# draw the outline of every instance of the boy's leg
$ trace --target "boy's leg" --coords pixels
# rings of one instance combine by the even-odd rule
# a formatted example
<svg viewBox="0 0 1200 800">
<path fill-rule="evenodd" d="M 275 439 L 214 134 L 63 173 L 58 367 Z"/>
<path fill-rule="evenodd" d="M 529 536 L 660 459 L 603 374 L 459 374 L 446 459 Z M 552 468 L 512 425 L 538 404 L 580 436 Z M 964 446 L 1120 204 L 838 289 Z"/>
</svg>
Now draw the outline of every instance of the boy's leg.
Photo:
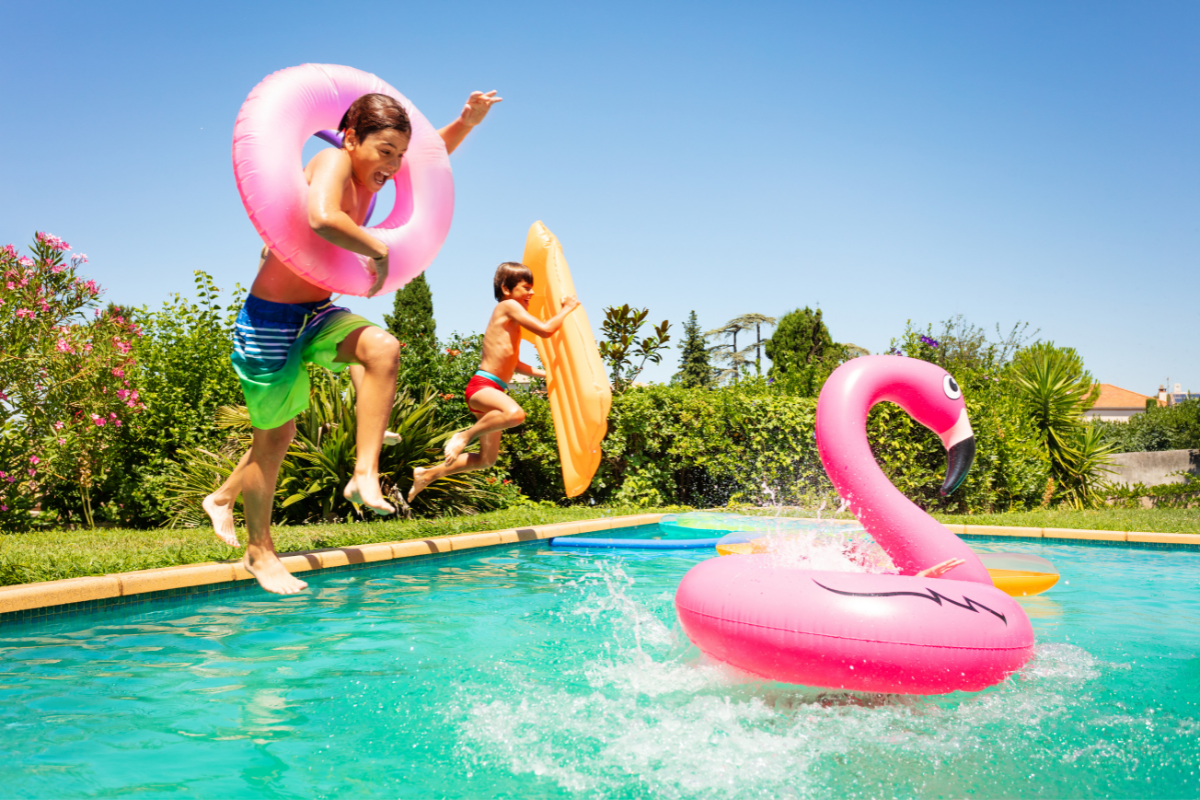
<svg viewBox="0 0 1200 800">
<path fill-rule="evenodd" d="M 351 364 L 348 368 L 349 374 L 357 395 L 361 390 L 362 382 L 365 375 L 365 370 L 363 366 L 359 364 Z M 382 444 L 385 446 L 393 446 L 399 444 L 401 440 L 400 435 L 389 430 L 385 430 Z"/>
<path fill-rule="evenodd" d="M 266 430 L 255 428 L 253 432 L 253 444 L 247 456 L 242 475 L 244 508 L 249 537 L 243 564 L 254 576 L 262 587 L 268 591 L 281 594 L 294 594 L 306 588 L 307 584 L 291 575 L 276 554 L 270 532 L 271 514 L 279 468 L 295 432 L 295 422 L 289 422 L 277 428 Z"/>
<path fill-rule="evenodd" d="M 409 502 L 432 482 L 440 478 L 463 472 L 484 469 L 493 466 L 498 456 L 499 444 L 502 433 L 499 429 L 482 434 L 479 438 L 480 444 L 480 453 L 462 453 L 449 465 L 443 463 L 430 468 L 414 468 L 413 483 L 408 494 Z"/>
<path fill-rule="evenodd" d="M 478 416 L 477 421 L 472 427 L 453 436 L 445 447 L 445 464 L 448 466 L 454 463 L 465 448 L 472 440 L 492 431 L 498 431 L 518 426 L 524 422 L 525 412 L 511 397 L 501 390 L 493 388 L 484 388 L 474 393 L 469 402 L 470 410 Z"/>
<path fill-rule="evenodd" d="M 240 543 L 237 537 L 234 524 L 233 509 L 238 496 L 242 493 L 244 470 L 250 458 L 251 449 L 246 451 L 231 474 L 217 490 L 203 499 L 202 506 L 212 522 L 214 530 L 218 538 L 231 547 L 239 547 Z"/>
<path fill-rule="evenodd" d="M 395 514 L 395 508 L 384 499 L 379 484 L 378 460 L 387 424 L 394 402 L 398 364 L 399 346 L 397 340 L 385 330 L 372 326 L 355 329 L 339 343 L 337 349 L 338 361 L 353 361 L 363 366 L 363 373 L 360 389 L 357 393 L 357 453 L 354 473 L 344 490 L 344 496 L 352 502 L 367 506 L 380 514 Z"/>
</svg>

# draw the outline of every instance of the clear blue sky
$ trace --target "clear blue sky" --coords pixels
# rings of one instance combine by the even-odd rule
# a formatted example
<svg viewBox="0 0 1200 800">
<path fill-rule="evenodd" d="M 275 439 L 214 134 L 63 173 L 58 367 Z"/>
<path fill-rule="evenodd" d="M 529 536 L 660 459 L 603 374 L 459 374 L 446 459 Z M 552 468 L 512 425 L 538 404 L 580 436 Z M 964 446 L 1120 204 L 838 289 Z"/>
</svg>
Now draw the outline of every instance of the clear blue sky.
<svg viewBox="0 0 1200 800">
<path fill-rule="evenodd" d="M 232 123 L 248 91 L 269 72 L 305 62 L 343 63 L 376 73 L 406 93 L 437 126 L 453 118 L 470 90 L 498 89 L 505 100 L 453 157 L 458 202 L 450 237 L 429 273 L 440 333 L 479 331 L 491 309 L 490 276 L 498 261 L 519 258 L 528 224 L 542 218 L 561 239 L 594 328 L 607 305 L 629 302 L 679 326 L 693 308 L 707 330 L 748 311 L 772 315 L 819 302 L 834 338 L 879 351 L 912 320 L 933 323 L 959 313 L 987 328 L 1027 320 L 1047 338 L 1077 347 L 1098 379 L 1148 394 L 1167 378 L 1200 392 L 1200 5 L 1193 2 L 557 3 L 536 4 L 378 3 L 347 3 L 4 3 L 5 46 L 0 52 L 0 242 L 26 243 L 39 228 L 60 235 L 91 257 L 90 271 L 116 303 L 157 305 L 172 292 L 191 293 L 193 270 L 208 270 L 222 287 L 251 283 L 260 244 L 235 191 L 230 158 Z M 374 319 L 391 308 L 389 299 L 348 303 Z M 677 366 L 674 348 L 650 378 L 665 381 Z"/>
</svg>

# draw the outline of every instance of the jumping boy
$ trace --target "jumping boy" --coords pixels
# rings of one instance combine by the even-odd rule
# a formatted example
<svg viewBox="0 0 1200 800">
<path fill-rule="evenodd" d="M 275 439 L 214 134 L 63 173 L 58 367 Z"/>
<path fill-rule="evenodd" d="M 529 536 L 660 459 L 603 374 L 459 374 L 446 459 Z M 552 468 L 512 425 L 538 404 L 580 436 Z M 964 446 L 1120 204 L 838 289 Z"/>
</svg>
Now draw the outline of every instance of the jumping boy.
<svg viewBox="0 0 1200 800">
<path fill-rule="evenodd" d="M 449 475 L 488 468 L 494 464 L 498 455 L 501 431 L 524 423 L 525 411 L 505 392 L 514 372 L 534 377 L 545 378 L 545 373 L 518 360 L 522 327 L 545 339 L 560 329 L 568 314 L 580 305 L 574 296 L 566 297 L 559 312 L 545 322 L 535 317 L 527 309 L 534 294 L 533 277 L 528 267 L 515 261 L 499 264 L 493 281 L 494 295 L 498 303 L 492 314 L 484 334 L 480 368 L 466 385 L 465 394 L 468 407 L 478 420 L 472 427 L 454 435 L 446 445 L 444 463 L 428 469 L 415 468 L 412 486 L 408 495 L 409 503 L 433 481 Z M 480 439 L 480 452 L 467 454 L 462 451 L 475 437 Z"/>
<path fill-rule="evenodd" d="M 241 493 L 249 539 L 242 563 L 266 591 L 293 595 L 308 585 L 290 574 L 275 552 L 269 527 L 278 471 L 295 432 L 294 418 L 309 405 L 306 363 L 318 364 L 336 373 L 349 366 L 357 392 L 357 447 L 355 471 L 344 490 L 345 498 L 383 515 L 396 511 L 383 497 L 379 483 L 378 460 L 395 394 L 399 343 L 391 334 L 346 309 L 331 305 L 330 292 L 305 280 L 265 248 L 259 271 L 237 320 L 232 361 L 243 387 L 253 427 L 252 445 L 223 486 L 202 501 L 218 537 L 231 546 L 239 544 L 234 528 L 233 503 Z M 343 147 L 322 150 L 303 170 L 309 186 L 307 209 L 311 230 L 334 245 L 372 258 L 374 282 L 367 296 L 377 293 L 389 273 L 388 248 L 362 227 L 371 198 L 399 170 L 412 133 L 405 108 L 386 94 L 367 94 L 355 100 L 342 119 Z M 501 99 L 493 93 L 472 92 L 459 117 L 439 132 L 450 153 Z"/>
</svg>

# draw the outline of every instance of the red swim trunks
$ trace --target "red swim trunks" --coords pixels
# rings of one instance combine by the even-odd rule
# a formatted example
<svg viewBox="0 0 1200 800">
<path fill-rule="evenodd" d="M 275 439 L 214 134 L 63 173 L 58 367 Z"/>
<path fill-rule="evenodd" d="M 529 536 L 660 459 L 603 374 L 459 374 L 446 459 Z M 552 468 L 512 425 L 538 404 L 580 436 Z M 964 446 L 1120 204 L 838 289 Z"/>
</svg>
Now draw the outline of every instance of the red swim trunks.
<svg viewBox="0 0 1200 800">
<path fill-rule="evenodd" d="M 468 383 L 464 392 L 467 403 L 470 410 L 475 411 L 471 406 L 471 399 L 474 394 L 484 388 L 497 389 L 505 393 L 507 388 L 502 386 L 490 379 L 477 374 L 472 377 Z"/>
</svg>

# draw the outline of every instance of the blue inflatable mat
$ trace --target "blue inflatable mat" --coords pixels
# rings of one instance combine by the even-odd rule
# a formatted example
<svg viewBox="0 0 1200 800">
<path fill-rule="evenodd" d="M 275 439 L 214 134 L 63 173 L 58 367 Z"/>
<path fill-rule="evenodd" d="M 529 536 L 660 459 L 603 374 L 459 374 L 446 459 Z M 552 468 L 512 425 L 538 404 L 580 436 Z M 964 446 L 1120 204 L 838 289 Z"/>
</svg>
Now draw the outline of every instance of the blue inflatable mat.
<svg viewBox="0 0 1200 800">
<path fill-rule="evenodd" d="M 722 537 L 713 538 L 677 540 L 651 539 L 590 538 L 572 536 L 549 539 L 550 547 L 567 548 L 609 548 L 632 549 L 657 549 L 662 550 L 714 548 Z"/>
</svg>

